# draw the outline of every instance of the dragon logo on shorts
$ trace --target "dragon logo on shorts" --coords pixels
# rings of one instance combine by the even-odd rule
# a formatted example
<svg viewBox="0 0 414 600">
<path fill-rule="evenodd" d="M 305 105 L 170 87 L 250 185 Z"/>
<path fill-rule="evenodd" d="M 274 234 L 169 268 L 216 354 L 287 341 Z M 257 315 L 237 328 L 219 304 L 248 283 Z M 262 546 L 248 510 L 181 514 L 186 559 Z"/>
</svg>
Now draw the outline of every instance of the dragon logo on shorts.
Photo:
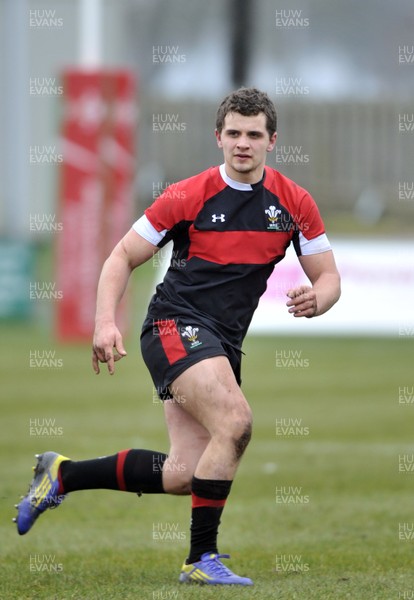
<svg viewBox="0 0 414 600">
<path fill-rule="evenodd" d="M 275 205 L 271 205 L 268 209 L 265 210 L 265 212 L 268 216 L 268 229 L 273 230 L 277 230 L 280 228 L 278 223 L 277 223 L 279 216 L 280 215 L 282 211 L 280 209 L 276 209 Z"/>
<path fill-rule="evenodd" d="M 183 338 L 187 338 L 189 342 L 191 342 L 190 348 L 193 348 L 202 344 L 198 339 L 197 333 L 200 329 L 196 327 L 186 326 L 182 332 L 181 333 L 181 334 Z"/>
</svg>

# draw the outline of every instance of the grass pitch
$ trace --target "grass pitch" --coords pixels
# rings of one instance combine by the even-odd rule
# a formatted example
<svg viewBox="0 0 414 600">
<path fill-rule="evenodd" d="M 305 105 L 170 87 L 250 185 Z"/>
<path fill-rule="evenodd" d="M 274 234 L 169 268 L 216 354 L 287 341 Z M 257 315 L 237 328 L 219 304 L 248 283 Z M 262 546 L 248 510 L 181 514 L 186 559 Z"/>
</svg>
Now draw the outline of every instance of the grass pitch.
<svg viewBox="0 0 414 600">
<path fill-rule="evenodd" d="M 43 332 L 28 326 L 3 326 L 2 380 L 1 489 L 1 599 L 45 599 L 68 600 L 234 598 L 327 600 L 348 598 L 353 600 L 414 598 L 414 577 L 412 565 L 414 538 L 413 472 L 413 406 L 412 339 L 364 339 L 248 337 L 244 348 L 243 389 L 254 411 L 254 435 L 240 468 L 223 515 L 219 543 L 220 552 L 231 552 L 230 568 L 255 580 L 252 589 L 181 586 L 176 580 L 189 543 L 190 498 L 151 495 L 142 496 L 110 491 L 85 491 L 71 494 L 59 509 L 43 515 L 28 535 L 19 538 L 12 520 L 18 496 L 26 491 L 35 454 L 52 448 L 77 460 L 100 456 L 133 446 L 168 451 L 161 406 L 154 396 L 151 382 L 139 355 L 138 336 L 127 341 L 128 357 L 117 364 L 117 374 L 95 376 L 90 367 L 90 346 L 60 346 Z M 42 368 L 28 365 L 32 351 L 55 351 L 56 365 Z M 294 361 L 277 362 L 277 356 L 296 357 Z"/>
</svg>

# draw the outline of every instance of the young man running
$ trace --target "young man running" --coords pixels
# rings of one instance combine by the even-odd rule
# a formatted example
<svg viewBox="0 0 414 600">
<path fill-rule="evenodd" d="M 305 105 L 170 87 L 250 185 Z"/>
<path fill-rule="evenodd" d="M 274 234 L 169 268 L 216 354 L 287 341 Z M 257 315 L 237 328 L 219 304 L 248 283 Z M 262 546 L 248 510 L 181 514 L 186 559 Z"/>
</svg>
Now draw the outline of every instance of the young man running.
<svg viewBox="0 0 414 600">
<path fill-rule="evenodd" d="M 220 560 L 229 556 L 218 552 L 217 537 L 220 518 L 241 458 L 250 440 L 252 428 L 251 409 L 240 388 L 241 347 L 257 304 L 276 263 L 283 259 L 287 247 L 292 241 L 301 265 L 311 284 L 287 290 L 287 310 L 295 317 L 315 317 L 328 311 L 340 296 L 340 279 L 319 212 L 309 193 L 275 170 L 265 165 L 266 155 L 273 150 L 276 140 L 276 110 L 269 97 L 255 88 L 242 88 L 227 96 L 218 108 L 216 124 L 217 144 L 223 151 L 224 163 L 174 185 L 174 195 L 168 189 L 159 197 L 118 244 L 104 264 L 98 286 L 96 320 L 92 359 L 94 371 L 100 373 L 99 363 L 106 363 L 110 374 L 114 374 L 114 363 L 126 355 L 121 336 L 115 322 L 115 312 L 132 272 L 172 239 L 174 245 L 170 268 L 152 298 L 142 330 L 141 341 L 142 353 L 164 407 L 170 442 L 169 455 L 150 450 L 135 449 L 125 450 L 114 455 L 86 461 L 74 461 L 51 451 L 39 456 L 34 478 L 27 494 L 18 507 L 17 526 L 20 534 L 26 534 L 41 513 L 60 502 L 66 494 L 82 489 L 106 488 L 140 493 L 192 494 L 190 551 L 179 576 L 181 582 L 252 585 L 251 579 L 233 574 Z M 185 469 L 177 472 L 171 463 L 185 464 Z"/>
</svg>

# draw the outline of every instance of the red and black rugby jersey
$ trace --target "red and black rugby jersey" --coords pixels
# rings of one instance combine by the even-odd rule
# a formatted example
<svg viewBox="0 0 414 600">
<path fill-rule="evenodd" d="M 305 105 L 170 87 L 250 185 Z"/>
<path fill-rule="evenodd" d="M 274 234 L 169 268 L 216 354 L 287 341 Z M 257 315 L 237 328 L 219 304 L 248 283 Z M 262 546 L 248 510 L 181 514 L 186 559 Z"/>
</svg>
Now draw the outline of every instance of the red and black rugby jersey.
<svg viewBox="0 0 414 600">
<path fill-rule="evenodd" d="M 277 263 L 284 258 L 288 245 L 292 242 L 298 255 L 323 252 L 331 250 L 318 209 L 308 192 L 277 171 L 266 166 L 262 181 L 252 185 L 230 180 L 222 166 L 209 169 L 195 176 L 172 185 L 164 191 L 133 226 L 135 231 L 154 245 L 161 247 L 173 239 L 173 250 L 171 263 L 162 283 L 158 285 L 149 306 L 148 319 L 170 319 L 179 316 L 189 318 L 189 324 L 200 322 L 213 329 L 232 345 L 240 347 L 260 298 L 266 289 L 267 281 Z"/>
</svg>

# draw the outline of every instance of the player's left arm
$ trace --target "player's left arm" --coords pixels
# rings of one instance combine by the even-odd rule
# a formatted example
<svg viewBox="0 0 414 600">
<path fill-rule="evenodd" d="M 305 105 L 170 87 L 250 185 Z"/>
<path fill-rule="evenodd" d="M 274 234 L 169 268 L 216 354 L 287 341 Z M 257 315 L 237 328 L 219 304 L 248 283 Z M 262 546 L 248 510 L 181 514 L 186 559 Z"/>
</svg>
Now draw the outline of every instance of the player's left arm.
<svg viewBox="0 0 414 600">
<path fill-rule="evenodd" d="M 287 291 L 289 312 L 295 317 L 311 317 L 318 316 L 326 312 L 336 303 L 339 298 L 341 293 L 340 282 L 340 276 L 335 263 L 333 252 L 331 250 L 320 253 L 299 256 L 298 258 L 303 270 L 313 286 L 302 285 Z"/>
</svg>

